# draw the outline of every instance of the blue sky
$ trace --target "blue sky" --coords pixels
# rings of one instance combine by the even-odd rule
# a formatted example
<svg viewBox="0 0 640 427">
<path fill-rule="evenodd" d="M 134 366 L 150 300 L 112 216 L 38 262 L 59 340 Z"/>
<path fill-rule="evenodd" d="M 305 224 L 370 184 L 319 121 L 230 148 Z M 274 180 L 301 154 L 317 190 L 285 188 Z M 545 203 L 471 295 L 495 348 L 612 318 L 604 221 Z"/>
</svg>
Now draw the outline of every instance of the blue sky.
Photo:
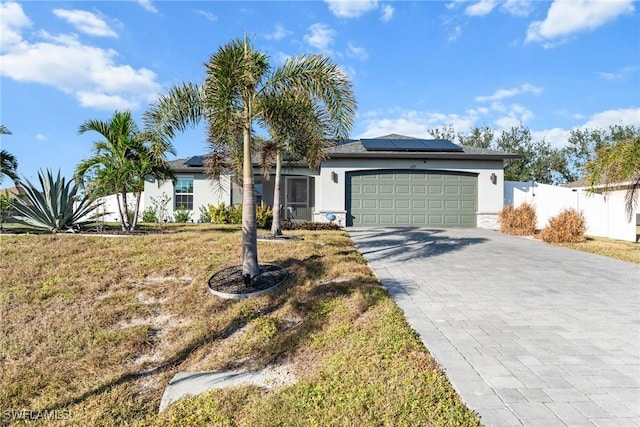
<svg viewBox="0 0 640 427">
<path fill-rule="evenodd" d="M 499 131 L 521 123 L 532 130 L 534 137 L 562 147 L 571 128 L 605 128 L 612 124 L 640 124 L 640 3 L 627 0 L 588 1 L 582 0 L 528 1 L 524 0 L 436 1 L 232 1 L 138 1 L 33 1 L 0 3 L 0 120 L 13 134 L 1 136 L 0 145 L 18 158 L 20 175 L 36 180 L 38 168 L 50 168 L 70 177 L 77 163 L 90 155 L 97 134 L 77 135 L 78 126 L 87 119 L 108 119 L 116 109 L 131 109 L 138 120 L 150 102 L 171 85 L 184 81 L 201 82 L 204 76 L 203 63 L 225 42 L 248 34 L 256 48 L 268 54 L 275 67 L 291 56 L 307 53 L 327 53 L 351 77 L 358 102 L 357 119 L 351 135 L 354 139 L 395 133 L 427 138 L 429 129 L 451 125 L 459 133 L 484 124 Z M 194 130 L 180 136 L 174 143 L 180 158 L 205 152 L 203 130 Z"/>
</svg>

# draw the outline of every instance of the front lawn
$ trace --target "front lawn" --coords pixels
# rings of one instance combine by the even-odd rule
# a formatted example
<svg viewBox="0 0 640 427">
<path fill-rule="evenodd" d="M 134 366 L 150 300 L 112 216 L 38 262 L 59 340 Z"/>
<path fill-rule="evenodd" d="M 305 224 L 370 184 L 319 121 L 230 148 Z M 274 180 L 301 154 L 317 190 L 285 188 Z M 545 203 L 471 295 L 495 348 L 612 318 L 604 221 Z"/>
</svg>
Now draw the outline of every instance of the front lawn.
<svg viewBox="0 0 640 427">
<path fill-rule="evenodd" d="M 587 237 L 586 242 L 576 243 L 566 243 L 557 245 L 573 249 L 596 254 L 630 262 L 640 264 L 640 243 L 636 243 L 599 237 Z"/>
<path fill-rule="evenodd" d="M 0 346 L 1 352 L 0 401 L 5 423 L 30 417 L 57 418 L 59 425 L 422 425 L 479 426 L 478 417 L 464 406 L 403 316 L 371 272 L 345 232 L 289 231 L 305 240 L 288 242 L 259 242 L 260 262 L 274 262 L 290 268 L 294 276 L 286 285 L 266 296 L 248 300 L 221 300 L 206 290 L 207 277 L 221 268 L 239 263 L 241 237 L 238 226 L 188 225 L 167 225 L 164 233 L 119 237 L 71 235 L 0 235 Z M 271 390 L 249 386 L 217 391 L 178 402 L 159 415 L 158 408 L 164 387 L 177 372 L 220 370 L 253 370 L 271 366 L 284 368 L 295 376 L 296 382 Z"/>
</svg>

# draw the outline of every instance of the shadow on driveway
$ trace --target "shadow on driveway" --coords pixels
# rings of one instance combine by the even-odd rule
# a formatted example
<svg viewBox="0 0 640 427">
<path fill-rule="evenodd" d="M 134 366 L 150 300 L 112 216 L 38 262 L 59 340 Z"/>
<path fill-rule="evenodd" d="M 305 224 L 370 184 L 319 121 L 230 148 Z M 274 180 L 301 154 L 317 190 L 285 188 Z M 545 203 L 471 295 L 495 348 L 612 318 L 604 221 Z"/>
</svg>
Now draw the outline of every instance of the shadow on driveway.
<svg viewBox="0 0 640 427">
<path fill-rule="evenodd" d="M 422 258 L 438 256 L 447 253 L 461 250 L 467 247 L 487 242 L 488 238 L 480 237 L 474 237 L 463 232 L 453 233 L 447 229 L 429 229 L 414 227 L 403 227 L 401 228 L 351 228 L 349 232 L 362 254 L 369 259 L 382 260 L 397 262 L 402 262 L 417 258 Z"/>
</svg>

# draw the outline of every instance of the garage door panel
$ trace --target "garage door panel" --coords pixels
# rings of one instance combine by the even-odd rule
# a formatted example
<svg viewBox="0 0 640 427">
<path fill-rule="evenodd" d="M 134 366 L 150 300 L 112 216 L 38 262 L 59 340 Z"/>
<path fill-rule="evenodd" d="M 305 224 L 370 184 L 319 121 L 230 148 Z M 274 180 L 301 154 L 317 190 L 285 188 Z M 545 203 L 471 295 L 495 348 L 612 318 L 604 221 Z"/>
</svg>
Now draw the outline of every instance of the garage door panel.
<svg viewBox="0 0 640 427">
<path fill-rule="evenodd" d="M 365 209 L 376 209 L 378 206 L 377 200 L 376 200 L 364 199 L 366 200 L 362 200 L 362 208 Z"/>
<path fill-rule="evenodd" d="M 393 209 L 394 205 L 394 200 L 392 199 L 382 199 L 379 201 L 379 205 L 380 209 Z"/>
<path fill-rule="evenodd" d="M 410 206 L 411 200 L 405 200 L 397 199 L 395 202 L 395 208 L 398 209 L 408 209 L 412 206 Z"/>
<path fill-rule="evenodd" d="M 381 225 L 386 226 L 407 226 L 411 225 L 441 227 L 475 226 L 477 205 L 477 176 L 468 174 L 438 171 L 369 171 L 348 174 L 347 183 L 349 220 L 348 225 L 363 226 Z"/>
</svg>

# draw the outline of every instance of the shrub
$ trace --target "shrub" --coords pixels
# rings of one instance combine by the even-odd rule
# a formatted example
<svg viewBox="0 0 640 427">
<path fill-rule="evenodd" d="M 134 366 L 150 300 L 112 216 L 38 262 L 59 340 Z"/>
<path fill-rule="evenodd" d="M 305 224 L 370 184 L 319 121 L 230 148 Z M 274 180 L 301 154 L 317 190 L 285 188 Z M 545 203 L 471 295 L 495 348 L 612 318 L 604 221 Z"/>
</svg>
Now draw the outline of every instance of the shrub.
<svg viewBox="0 0 640 427">
<path fill-rule="evenodd" d="M 535 233 L 535 229 L 537 218 L 535 208 L 531 205 L 527 203 L 524 203 L 517 208 L 515 208 L 511 205 L 505 206 L 499 213 L 499 217 L 500 229 L 503 233 L 520 236 L 525 235 L 532 235 Z"/>
<path fill-rule="evenodd" d="M 174 213 L 174 219 L 176 223 L 184 223 L 190 220 L 191 212 L 181 205 Z"/>
<path fill-rule="evenodd" d="M 309 222 L 311 221 L 298 222 L 282 221 L 281 226 L 281 230 L 339 230 L 342 228 L 336 224 L 332 222 Z"/>
<path fill-rule="evenodd" d="M 273 218 L 273 213 L 271 208 L 267 205 L 257 206 L 256 212 L 256 216 L 257 224 L 258 228 L 265 229 L 271 229 Z"/>
<path fill-rule="evenodd" d="M 199 222 L 204 223 L 211 223 L 212 221 L 212 217 L 210 211 L 210 210 L 212 206 L 210 204 L 206 206 L 200 206 L 199 209 L 200 215 Z"/>
<path fill-rule="evenodd" d="M 142 216 L 142 221 L 147 223 L 152 222 L 154 223 L 158 221 L 157 220 L 156 209 L 153 207 L 148 207 L 143 211 Z"/>
<path fill-rule="evenodd" d="M 15 198 L 11 200 L 11 206 L 17 213 L 16 220 L 21 223 L 42 230 L 54 233 L 62 231 L 74 230 L 82 226 L 95 223 L 97 204 L 92 205 L 87 195 L 82 196 L 78 195 L 78 188 L 71 180 L 65 183 L 65 178 L 61 176 L 59 170 L 56 178 L 54 178 L 50 169 L 45 172 L 39 170 L 38 175 L 41 187 L 37 188 L 28 179 L 24 186 L 25 194 L 24 198 Z"/>
<path fill-rule="evenodd" d="M 566 209 L 559 214 L 551 218 L 548 225 L 541 233 L 541 237 L 545 242 L 554 243 L 576 243 L 585 241 L 586 223 L 585 219 L 582 213 L 572 209 Z"/>
</svg>

